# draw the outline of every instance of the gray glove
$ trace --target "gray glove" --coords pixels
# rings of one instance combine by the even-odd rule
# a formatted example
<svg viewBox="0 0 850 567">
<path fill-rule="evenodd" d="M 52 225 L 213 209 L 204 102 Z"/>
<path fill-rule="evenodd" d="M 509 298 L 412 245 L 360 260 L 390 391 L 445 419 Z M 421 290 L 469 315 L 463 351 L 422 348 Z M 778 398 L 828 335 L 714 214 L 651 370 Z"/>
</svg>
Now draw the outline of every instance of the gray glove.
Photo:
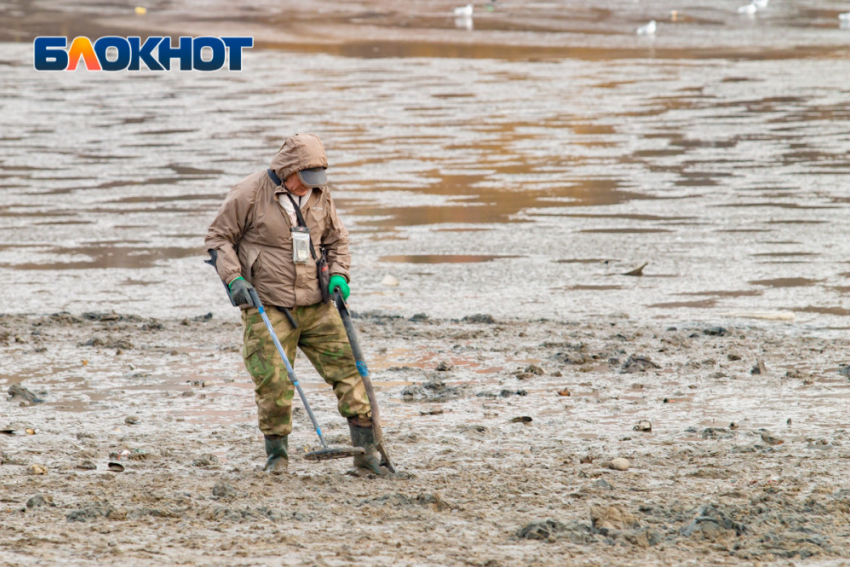
<svg viewBox="0 0 850 567">
<path fill-rule="evenodd" d="M 242 277 L 238 277 L 229 284 L 229 288 L 231 292 L 231 296 L 238 306 L 247 306 L 251 307 L 254 306 L 253 302 L 249 294 L 249 289 L 253 289 L 252 285 L 245 281 Z"/>
</svg>

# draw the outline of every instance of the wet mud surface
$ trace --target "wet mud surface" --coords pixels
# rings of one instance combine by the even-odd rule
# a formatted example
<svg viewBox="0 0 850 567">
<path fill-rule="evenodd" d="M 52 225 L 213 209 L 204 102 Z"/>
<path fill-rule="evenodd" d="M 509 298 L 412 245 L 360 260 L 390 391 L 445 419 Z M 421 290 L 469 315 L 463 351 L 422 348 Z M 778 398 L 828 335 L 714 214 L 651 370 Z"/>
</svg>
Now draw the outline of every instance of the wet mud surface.
<svg viewBox="0 0 850 567">
<path fill-rule="evenodd" d="M 349 461 L 310 463 L 300 456 L 317 445 L 304 411 L 296 410 L 289 473 L 279 476 L 264 475 L 262 441 L 256 429 L 251 387 L 240 360 L 239 325 L 207 316 L 158 320 L 111 313 L 0 317 L 5 388 L 15 384 L 14 397 L 2 400 L 0 556 L 7 565 L 61 564 L 348 565 L 419 565 L 604 564 L 623 561 L 636 565 L 698 563 L 711 565 L 776 564 L 840 565 L 850 557 L 850 484 L 845 473 L 850 454 L 845 404 L 850 392 L 845 364 L 848 340 L 805 337 L 773 323 L 733 327 L 647 325 L 620 315 L 594 321 L 502 319 L 485 314 L 454 321 L 421 315 L 408 319 L 385 313 L 359 313 L 356 321 L 372 368 L 392 453 L 402 472 L 396 479 L 351 477 Z M 295 364 L 331 444 L 346 444 L 347 432 L 330 390 L 300 356 Z"/>
</svg>

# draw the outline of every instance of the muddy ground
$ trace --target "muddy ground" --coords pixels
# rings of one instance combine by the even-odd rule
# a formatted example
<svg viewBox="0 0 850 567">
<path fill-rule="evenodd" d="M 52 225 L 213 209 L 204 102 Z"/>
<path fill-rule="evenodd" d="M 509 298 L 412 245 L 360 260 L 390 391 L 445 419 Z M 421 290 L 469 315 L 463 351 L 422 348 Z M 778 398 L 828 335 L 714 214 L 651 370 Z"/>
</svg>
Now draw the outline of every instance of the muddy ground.
<svg viewBox="0 0 850 567">
<path fill-rule="evenodd" d="M 180 320 L 157 320 L 106 313 L 3 316 L 0 322 L 4 371 L 41 401 L 28 399 L 26 391 L 2 402 L 0 559 L 3 564 L 405 565 L 724 564 L 843 564 L 850 555 L 850 483 L 846 471 L 850 450 L 845 424 L 848 378 L 839 372 L 848 346 L 847 340 L 808 337 L 781 322 L 742 322 L 736 327 L 651 325 L 616 314 L 590 322 L 497 320 L 486 314 L 461 320 L 410 317 L 361 312 L 356 320 L 371 363 L 393 455 L 402 471 L 395 479 L 353 477 L 348 460 L 311 464 L 299 455 L 317 444 L 303 410 L 297 410 L 290 472 L 276 477 L 260 472 L 264 459 L 248 377 L 241 362 L 238 323 L 202 316 Z M 347 442 L 344 420 L 336 415 L 333 395 L 301 356 L 295 363 L 331 442 Z M 625 472 L 610 468 L 615 457 L 630 461 Z M 651 421 L 651 431 L 634 430 L 641 420 Z M 125 469 L 111 472 L 110 461 Z"/>
</svg>

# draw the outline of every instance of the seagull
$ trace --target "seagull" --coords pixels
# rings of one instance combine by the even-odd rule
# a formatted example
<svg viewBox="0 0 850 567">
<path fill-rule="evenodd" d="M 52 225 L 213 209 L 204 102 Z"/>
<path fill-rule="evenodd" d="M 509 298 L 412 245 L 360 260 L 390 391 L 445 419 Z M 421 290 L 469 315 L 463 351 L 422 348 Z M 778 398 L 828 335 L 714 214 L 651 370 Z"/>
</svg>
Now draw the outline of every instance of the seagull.
<svg viewBox="0 0 850 567">
<path fill-rule="evenodd" d="M 842 13 L 838 15 L 839 20 L 842 21 L 846 22 L 850 22 L 850 12 L 846 12 L 848 13 Z"/>
<path fill-rule="evenodd" d="M 636 29 L 635 33 L 639 35 L 651 35 L 655 34 L 656 30 L 656 20 L 651 20 L 650 22 Z"/>
<path fill-rule="evenodd" d="M 463 7 L 458 7 L 454 8 L 454 15 L 457 17 L 471 17 L 473 14 L 473 4 L 468 4 Z"/>
<path fill-rule="evenodd" d="M 752 0 L 752 4 L 758 9 L 763 9 L 767 8 L 769 1 L 770 0 Z"/>
<path fill-rule="evenodd" d="M 750 3 L 752 4 L 745 5 L 738 8 L 738 13 L 745 14 L 753 14 L 757 12 L 757 7 L 754 3 Z"/>
</svg>

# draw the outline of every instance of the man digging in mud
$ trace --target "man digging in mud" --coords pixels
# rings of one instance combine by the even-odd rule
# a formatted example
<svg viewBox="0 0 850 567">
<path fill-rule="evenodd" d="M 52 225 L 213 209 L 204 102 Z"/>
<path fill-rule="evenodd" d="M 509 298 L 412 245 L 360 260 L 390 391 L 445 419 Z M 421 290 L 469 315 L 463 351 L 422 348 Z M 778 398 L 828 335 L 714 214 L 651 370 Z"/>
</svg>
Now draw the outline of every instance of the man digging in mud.
<svg viewBox="0 0 850 567">
<path fill-rule="evenodd" d="M 321 140 L 314 134 L 296 134 L 286 140 L 272 161 L 270 169 L 250 175 L 238 183 L 229 193 L 209 228 L 205 243 L 208 250 L 217 252 L 216 269 L 242 311 L 244 363 L 254 382 L 259 426 L 265 438 L 265 447 L 268 458 L 264 471 L 281 472 L 288 466 L 288 436 L 292 430 L 292 402 L 295 390 L 279 354 L 259 312 L 250 298 L 249 289 L 255 288 L 290 362 L 294 363 L 296 345 L 302 350 L 325 381 L 331 385 L 338 399 L 338 410 L 349 422 L 352 444 L 365 450 L 365 454 L 354 456 L 354 467 L 376 474 L 386 475 L 376 445 L 370 406 L 340 315 L 328 300 L 338 286 L 346 300 L 349 295 L 349 236 L 337 213 L 327 185 L 327 159 Z M 322 258 L 322 247 L 326 253 L 330 279 L 323 285 L 316 269 Z"/>
</svg>

